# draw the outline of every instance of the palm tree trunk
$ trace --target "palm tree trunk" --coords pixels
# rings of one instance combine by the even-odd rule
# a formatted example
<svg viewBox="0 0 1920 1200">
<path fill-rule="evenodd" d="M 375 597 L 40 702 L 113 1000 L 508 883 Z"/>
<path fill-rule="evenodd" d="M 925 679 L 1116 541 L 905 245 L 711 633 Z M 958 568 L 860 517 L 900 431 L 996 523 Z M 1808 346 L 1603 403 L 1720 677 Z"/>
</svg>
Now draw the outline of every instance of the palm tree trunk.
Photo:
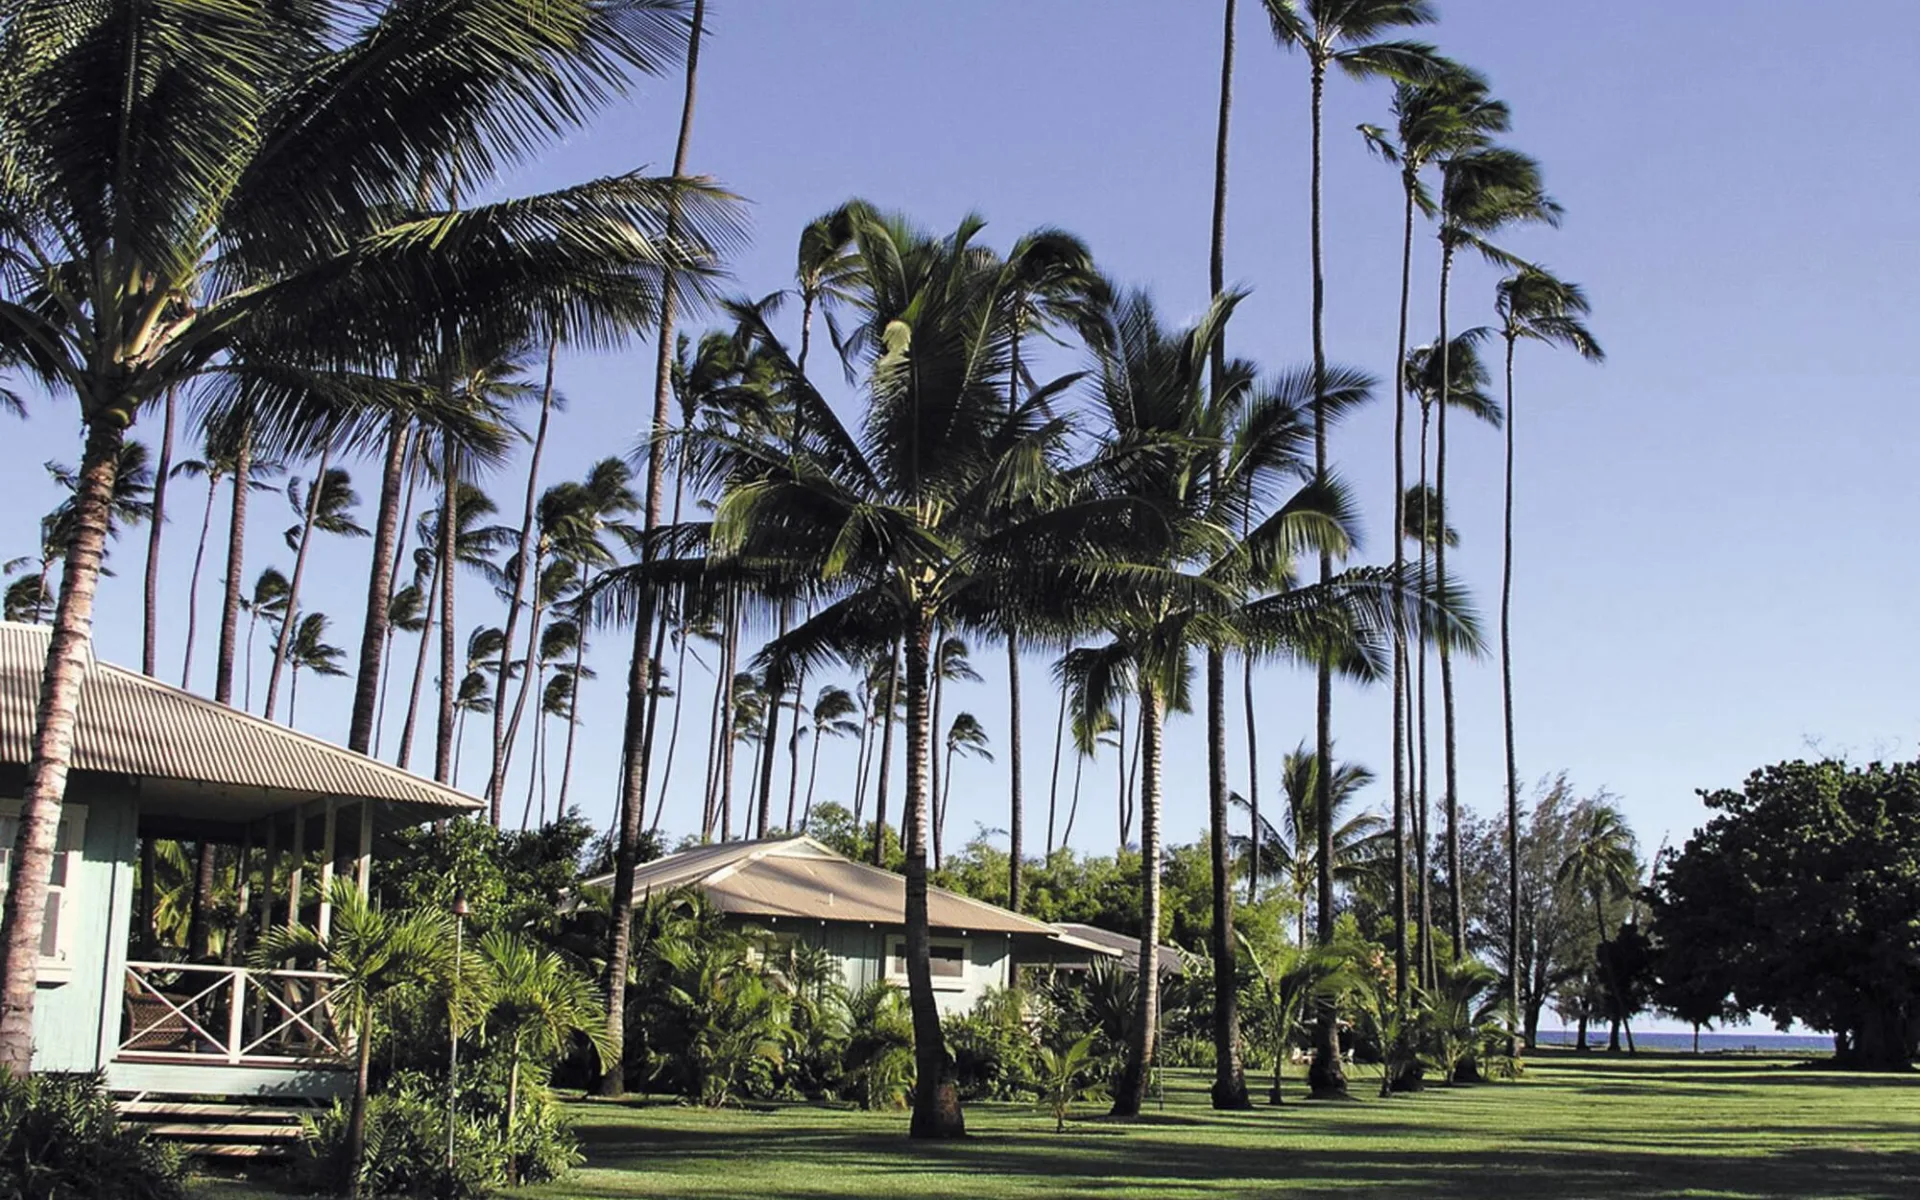
<svg viewBox="0 0 1920 1200">
<path fill-rule="evenodd" d="M 534 607 L 538 609 L 540 582 L 537 566 L 530 574 L 527 563 L 535 556 L 534 545 L 539 468 L 551 417 L 558 338 L 557 333 L 550 336 L 539 417 L 531 449 L 517 559 L 519 566 L 508 602 L 496 676 L 492 731 L 491 764 L 486 794 L 491 806 L 492 823 L 499 828 L 510 742 L 516 732 L 525 699 L 527 675 L 523 675 L 522 687 L 513 711 L 513 728 L 507 727 L 506 698 L 510 679 L 509 662 L 522 604 L 522 592 L 531 579 Z M 537 651 L 538 621 L 536 613 L 530 638 L 529 662 Z"/>
<path fill-rule="evenodd" d="M 530 690 L 535 694 L 539 694 L 541 672 L 539 654 L 541 620 L 546 610 L 536 584 L 530 618 L 526 652 L 523 660 L 521 685 L 517 692 L 510 717 L 499 739 L 504 751 L 494 769 L 500 782 L 494 791 L 496 808 L 504 794 L 504 786 Z M 534 567 L 537 573 L 544 565 L 543 556 L 536 550 Z M 498 671 L 503 675 L 510 674 L 504 652 Z M 495 728 L 499 729 L 500 723 L 497 717 L 497 698 Z M 501 689 L 496 688 L 496 697 L 501 696 Z"/>
<path fill-rule="evenodd" d="M 1506 386 L 1502 588 L 1500 618 L 1502 689 L 1508 837 L 1510 845 L 1509 856 L 1508 901 L 1510 915 L 1517 915 L 1519 908 L 1517 856 L 1519 800 L 1514 718 L 1510 617 L 1513 573 L 1514 451 L 1514 337 L 1506 338 L 1505 375 Z M 1515 947 L 1510 944 L 1509 951 L 1513 956 Z"/>
<path fill-rule="evenodd" d="M 1403 821 L 1410 801 L 1407 773 L 1407 730 L 1402 699 L 1408 686 L 1404 591 L 1396 585 L 1393 596 L 1394 616 L 1392 678 L 1392 790 L 1395 822 L 1396 930 L 1396 980 L 1400 995 L 1406 995 L 1407 977 L 1406 841 Z M 1402 257 L 1396 353 L 1393 372 L 1394 388 L 1392 538 L 1392 569 L 1397 585 L 1403 582 L 1405 563 L 1405 475 L 1404 448 L 1406 437 L 1406 364 L 1411 292 L 1411 267 L 1417 178 L 1409 171 L 1403 173 L 1404 200 Z M 1425 924 L 1419 929 L 1423 959 L 1428 942 Z M 1424 831 L 1422 827 L 1421 890 L 1424 896 Z"/>
<path fill-rule="evenodd" d="M 1023 773 L 1021 723 L 1021 690 L 1019 648 L 1017 637 L 1010 635 L 1007 642 L 1009 682 L 1009 764 L 1010 802 L 1009 910 L 1018 913 L 1021 906 L 1024 834 Z"/>
<path fill-rule="evenodd" d="M 1056 737 L 1053 755 L 1053 763 L 1050 781 L 1046 839 L 1045 846 L 1045 861 L 1050 861 L 1055 848 L 1055 827 L 1059 786 L 1060 767 L 1065 737 L 1067 696 L 1067 689 L 1062 685 L 1056 723 Z"/>
<path fill-rule="evenodd" d="M 250 420 L 244 420 L 238 435 L 232 480 L 234 489 L 231 501 L 229 540 L 216 668 L 215 697 L 217 702 L 231 705 L 233 690 L 233 674 L 243 582 L 247 503 L 251 485 L 252 447 L 252 428 Z"/>
<path fill-rule="evenodd" d="M 410 428 L 404 420 L 395 419 L 388 435 L 375 527 L 348 740 L 349 748 L 360 753 L 378 752 L 375 740 L 378 711 L 384 696 L 386 653 L 390 646 L 390 609 L 400 536 L 404 518 L 400 510 L 406 464 L 411 445 Z"/>
<path fill-rule="evenodd" d="M 243 705 L 243 710 L 251 713 L 251 686 L 254 638 L 260 611 L 250 606 L 248 612 L 247 631 L 244 650 L 245 658 L 245 683 Z"/>
<path fill-rule="evenodd" d="M 891 652 L 888 680 L 883 711 L 883 726 L 876 788 L 873 854 L 872 862 L 877 866 L 884 866 L 887 803 L 893 753 L 894 707 L 899 685 L 901 646 L 897 641 Z M 903 813 L 903 842 L 907 840 L 909 825 L 905 819 L 909 814 Z M 909 772 L 914 768 L 909 761 Z"/>
<path fill-rule="evenodd" d="M 287 719 L 289 727 L 294 726 L 297 707 L 297 690 L 299 663 L 297 659 L 292 662 L 290 670 L 290 698 Z"/>
<path fill-rule="evenodd" d="M 642 591 L 629 670 L 623 751 L 621 822 L 616 849 L 612 904 L 616 917 L 610 942 L 606 1032 L 610 1058 L 618 1065 L 602 1078 L 600 1094 L 615 1097 L 624 1094 L 624 1010 L 634 882 L 647 789 L 645 714 L 650 701 L 651 664 L 646 661 L 655 608 L 654 588 L 647 586 Z M 651 535 L 659 524 L 664 506 L 664 438 L 670 426 L 671 377 L 676 291 L 671 272 L 662 282 L 660 322 L 651 431 L 654 439 L 648 455 L 644 532 Z M 672 173 L 677 180 L 685 175 L 696 89 L 698 55 L 703 32 L 705 0 L 694 0 L 687 50 L 684 97 Z M 668 242 L 677 235 L 678 202 L 670 199 L 665 232 Z M 654 548 L 649 541 L 645 553 L 650 559 Z"/>
<path fill-rule="evenodd" d="M 351 1200 L 360 1200 L 362 1193 L 362 1178 L 366 1139 L 366 1128 L 370 1088 L 370 1063 L 372 1047 L 372 1014 L 370 1008 L 364 1008 L 356 1035 L 356 1078 L 349 1124 L 346 1185 Z"/>
<path fill-rule="evenodd" d="M 582 623 L 576 642 L 573 670 L 573 684 L 568 702 L 568 727 L 563 756 L 562 776 L 553 814 L 556 820 L 565 813 L 574 755 L 576 733 L 578 726 L 578 699 L 583 680 L 582 668 L 585 643 L 585 627 Z"/>
<path fill-rule="evenodd" d="M 1250 811 L 1250 837 L 1248 899 L 1249 905 L 1258 901 L 1261 867 L 1261 829 L 1258 760 L 1258 726 L 1254 692 L 1254 662 L 1249 654 L 1243 661 L 1244 712 L 1247 735 L 1248 776 L 1248 800 Z"/>
<path fill-rule="evenodd" d="M 1228 842 L 1228 794 L 1225 720 L 1225 652 L 1211 648 L 1207 655 L 1207 717 L 1212 913 L 1211 948 L 1215 974 L 1214 1017 L 1215 1079 L 1210 1093 L 1215 1110 L 1243 1109 L 1250 1106 L 1240 1053 L 1237 976 L 1232 923 L 1233 890 Z M 1210 234 L 1209 278 L 1211 294 L 1217 300 L 1224 291 L 1224 262 L 1236 0 L 1224 0 L 1221 66 Z M 1216 397 L 1225 386 L 1225 347 L 1223 338 L 1215 341 L 1210 365 L 1212 389 Z M 1143 989 L 1152 977 L 1142 974 Z"/>
<path fill-rule="evenodd" d="M 788 684 L 784 664 L 777 663 L 768 669 L 766 680 L 767 704 L 760 758 L 757 762 L 758 776 L 757 828 L 759 837 L 765 838 L 770 833 L 773 783 L 779 748 L 780 713 Z M 778 637 L 784 639 L 790 628 L 790 601 L 783 599 L 780 606 Z"/>
<path fill-rule="evenodd" d="M 299 598 L 307 559 L 317 518 L 332 448 L 330 444 L 323 447 L 309 492 L 287 598 L 286 619 L 282 621 L 270 672 L 263 716 L 268 722 L 274 718 L 279 686 L 289 655 L 299 610 Z"/>
<path fill-rule="evenodd" d="M 459 522 L 458 501 L 458 473 L 455 451 L 449 442 L 444 463 L 442 505 L 439 534 L 440 682 L 436 728 L 435 781 L 446 783 L 451 780 L 455 763 L 454 730 L 458 681 L 455 606 L 455 587 L 457 579 Z"/>
<path fill-rule="evenodd" d="M 1158 937 L 1162 892 L 1160 876 L 1162 756 L 1161 731 L 1165 708 L 1157 689 L 1150 682 L 1142 684 L 1139 740 L 1144 750 L 1141 807 L 1141 867 L 1142 927 L 1137 975 L 1137 1006 L 1123 1070 L 1116 1086 L 1112 1115 L 1126 1117 L 1138 1115 L 1144 1105 L 1156 1051 L 1159 996 Z"/>
<path fill-rule="evenodd" d="M 665 805 L 677 752 L 677 746 L 685 700 L 686 668 L 690 632 L 684 619 L 680 624 L 679 645 L 675 667 L 676 691 L 659 792 L 650 829 L 657 831 L 663 818 Z M 674 523 L 678 524 L 677 514 Z"/>
<path fill-rule="evenodd" d="M 181 688 L 190 689 L 193 650 L 197 626 L 198 591 L 218 480 L 216 475 L 209 473 L 207 497 L 203 512 L 203 521 L 198 540 L 190 579 Z"/>
<path fill-rule="evenodd" d="M 395 762 L 404 770 L 409 768 L 424 680 L 435 626 L 441 577 L 441 557 L 436 553 L 431 574 L 407 710 Z"/>
<path fill-rule="evenodd" d="M 143 615 L 142 672 L 151 677 L 156 675 L 159 574 L 161 542 L 165 519 L 165 499 L 172 467 L 176 414 L 176 388 L 170 387 L 165 391 L 163 426 L 157 466 L 155 471 L 144 578 Z"/>
<path fill-rule="evenodd" d="M 1072 828 L 1077 812 L 1083 768 L 1087 757 L 1079 753 L 1076 748 L 1074 780 L 1067 819 L 1062 831 L 1059 848 L 1063 850 L 1068 848 Z"/>
<path fill-rule="evenodd" d="M 398 589 L 406 531 L 411 520 L 414 499 L 416 475 L 413 464 L 419 443 L 408 429 L 406 436 L 407 445 L 402 462 L 402 474 L 405 484 L 396 531 L 387 589 L 388 603 Z M 377 758 L 383 746 L 384 716 L 388 697 L 395 629 L 390 619 L 385 624 L 378 680 L 378 701 L 376 709 L 373 744 L 373 753 Z"/>
<path fill-rule="evenodd" d="M 795 829 L 796 806 L 799 793 L 799 738 L 802 728 L 801 719 L 806 678 L 803 664 L 797 667 L 793 687 L 793 730 L 788 742 L 789 758 L 789 781 L 785 828 L 790 835 Z M 817 740 L 818 733 L 816 729 L 812 731 Z M 809 604 L 808 617 L 812 615 Z"/>
<path fill-rule="evenodd" d="M 68 545 L 36 710 L 32 746 L 4 908 L 0 915 L 0 1073 L 20 1079 L 30 1070 L 40 945 L 53 857 L 73 751 L 78 702 L 91 651 L 91 620 L 126 418 L 111 410 L 88 421 L 85 452 L 74 498 L 74 526 Z"/>
<path fill-rule="evenodd" d="M 1118 807 L 1117 820 L 1119 836 L 1116 856 L 1124 853 L 1131 833 L 1131 812 L 1129 806 L 1128 756 L 1127 743 L 1128 709 L 1124 693 L 1119 703 L 1116 736 L 1117 803 Z"/>
<path fill-rule="evenodd" d="M 952 1138 L 964 1136 L 964 1119 L 953 1073 L 953 1063 L 945 1044 L 932 984 L 927 857 L 930 794 L 928 772 L 932 738 L 928 690 L 929 658 L 934 623 L 925 608 L 912 607 L 904 640 L 907 712 L 906 792 L 901 824 L 906 832 L 905 891 L 905 947 L 917 1077 L 910 1134 L 915 1139 Z"/>
<path fill-rule="evenodd" d="M 702 841 L 710 841 L 717 823 L 719 803 L 718 791 L 720 756 L 720 740 L 723 736 L 723 709 L 730 686 L 726 666 L 724 633 L 716 648 L 715 684 L 710 707 L 702 819 Z M 727 605 L 722 601 L 722 620 L 726 619 Z"/>
<path fill-rule="evenodd" d="M 943 800 L 942 769 L 938 748 L 945 735 L 942 722 L 943 713 L 944 679 L 947 669 L 943 631 L 937 625 L 931 636 L 933 647 L 930 678 L 931 702 L 931 736 L 934 749 L 929 763 L 930 777 L 929 795 L 934 807 L 932 814 L 932 859 L 935 871 L 941 868 L 945 812 Z"/>
<path fill-rule="evenodd" d="M 1327 418 L 1325 401 L 1324 270 L 1322 243 L 1323 110 L 1325 63 L 1317 58 L 1312 65 L 1311 236 L 1315 470 L 1317 479 L 1325 480 L 1327 471 Z M 1321 945 L 1330 945 L 1333 939 L 1333 806 L 1331 801 L 1332 703 L 1331 662 L 1323 658 L 1316 667 L 1316 754 L 1321 765 L 1316 786 L 1318 858 L 1317 937 Z M 1316 1098 L 1345 1097 L 1347 1089 L 1341 1059 L 1335 1007 L 1330 997 L 1318 1003 L 1315 1030 L 1315 1052 L 1309 1075 L 1311 1094 Z M 1319 582 L 1324 586 L 1331 577 L 1331 556 L 1323 550 L 1319 556 Z"/>
<path fill-rule="evenodd" d="M 734 726 L 737 719 L 733 682 L 737 669 L 741 617 L 739 595 L 728 596 L 728 623 L 723 659 L 726 664 L 722 682 L 723 698 L 717 746 L 720 768 L 720 785 L 718 795 L 721 841 L 731 840 L 735 758 L 737 749 Z"/>
</svg>

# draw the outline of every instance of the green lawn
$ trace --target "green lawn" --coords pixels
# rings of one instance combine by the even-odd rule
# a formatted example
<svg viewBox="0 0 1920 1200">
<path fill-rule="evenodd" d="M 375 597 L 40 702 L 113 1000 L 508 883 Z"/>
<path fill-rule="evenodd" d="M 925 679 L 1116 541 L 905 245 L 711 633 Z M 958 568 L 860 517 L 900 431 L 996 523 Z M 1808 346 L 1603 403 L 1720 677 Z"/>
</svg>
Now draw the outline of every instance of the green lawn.
<svg viewBox="0 0 1920 1200">
<path fill-rule="evenodd" d="M 1205 1080 L 1197 1071 L 1172 1074 L 1164 1108 L 1125 1125 L 1088 1114 L 1056 1137 L 1047 1118 L 1015 1105 L 970 1105 L 968 1139 L 958 1144 L 909 1144 L 904 1114 L 866 1114 L 807 1106 L 711 1113 L 664 1103 L 576 1107 L 589 1165 L 563 1183 L 522 1193 L 541 1198 L 822 1197 L 1262 1197 L 1266 1196 L 1519 1197 L 1920 1197 L 1920 1077 L 1872 1077 L 1804 1069 L 1776 1061 L 1675 1056 L 1619 1059 L 1536 1058 L 1525 1082 L 1433 1091 L 1381 1103 L 1362 1077 L 1360 1102 L 1214 1114 L 1206 1106 Z M 203 1184 L 204 1200 L 248 1200 L 265 1194 L 232 1183 Z"/>
</svg>

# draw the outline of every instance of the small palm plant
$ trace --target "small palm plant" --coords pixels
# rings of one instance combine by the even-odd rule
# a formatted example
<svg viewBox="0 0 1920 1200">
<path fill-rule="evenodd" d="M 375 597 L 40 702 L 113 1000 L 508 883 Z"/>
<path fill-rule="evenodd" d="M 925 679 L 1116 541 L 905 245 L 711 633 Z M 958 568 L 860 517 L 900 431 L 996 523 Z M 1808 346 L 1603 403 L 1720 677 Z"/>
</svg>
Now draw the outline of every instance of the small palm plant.
<svg viewBox="0 0 1920 1200">
<path fill-rule="evenodd" d="M 359 1200 L 365 1156 L 370 1067 L 373 1038 L 380 1022 L 413 1000 L 442 986 L 450 977 L 454 932 L 446 915 L 431 909 L 392 914 L 375 907 L 348 878 L 335 878 L 329 898 L 332 906 L 331 929 L 324 934 L 306 926 L 280 927 L 266 935 L 254 955 L 254 966 L 268 969 L 292 959 L 336 974 L 327 998 L 338 1023 L 352 1031 L 356 1071 L 343 1182 L 349 1195 Z"/>
<path fill-rule="evenodd" d="M 1056 1121 L 1056 1133 L 1063 1133 L 1066 1120 L 1076 1102 L 1093 1096 L 1100 1091 L 1099 1083 L 1088 1080 L 1094 1035 L 1087 1034 L 1059 1053 L 1045 1045 L 1039 1049 L 1040 1069 L 1041 1103 L 1045 1110 Z"/>
<path fill-rule="evenodd" d="M 1436 963 L 1434 983 L 1426 992 L 1423 1020 L 1427 1057 L 1439 1076 L 1448 1083 L 1467 1082 L 1472 1078 L 1472 1062 L 1482 1045 L 1498 1040 L 1503 1032 L 1497 970 L 1472 958 Z"/>
<path fill-rule="evenodd" d="M 527 1060 L 549 1063 L 564 1052 L 577 1036 L 585 1038 L 593 1048 L 604 1071 L 614 1063 L 604 1024 L 604 1000 L 592 985 L 559 954 L 499 930 L 483 937 L 478 948 L 486 971 L 486 1026 L 489 1036 L 505 1041 L 508 1059 L 508 1085 L 502 1134 L 509 1149 L 513 1146 L 520 1094 L 521 1069 Z M 518 1183 L 518 1163 L 510 1163 L 510 1183 Z"/>
<path fill-rule="evenodd" d="M 1351 985 L 1345 957 L 1335 950 L 1297 946 L 1279 946 L 1263 954 L 1238 933 L 1241 949 L 1252 966 L 1259 994 L 1265 1005 L 1265 1020 L 1260 1022 L 1273 1063 L 1273 1076 L 1268 1103 L 1278 1106 L 1284 1103 L 1282 1083 L 1284 1065 L 1295 1043 L 1306 1031 L 1305 1019 L 1315 1002 L 1343 994 Z"/>
</svg>

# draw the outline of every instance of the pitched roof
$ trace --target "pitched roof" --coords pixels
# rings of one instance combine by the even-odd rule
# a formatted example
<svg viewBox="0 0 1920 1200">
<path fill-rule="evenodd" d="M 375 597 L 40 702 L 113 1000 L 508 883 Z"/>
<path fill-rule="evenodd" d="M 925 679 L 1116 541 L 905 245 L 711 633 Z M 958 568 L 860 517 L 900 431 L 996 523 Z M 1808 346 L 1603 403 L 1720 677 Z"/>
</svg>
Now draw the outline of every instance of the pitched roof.
<svg viewBox="0 0 1920 1200">
<path fill-rule="evenodd" d="M 904 923 L 905 878 L 896 873 L 852 860 L 809 837 L 794 837 L 701 846 L 640 865 L 636 875 L 636 895 L 685 885 L 697 887 L 720 911 L 755 918 L 835 921 L 897 926 Z M 950 931 L 1028 935 L 1059 941 L 1064 937 L 1056 927 L 941 888 L 929 887 L 929 922 L 933 928 Z M 611 874 L 586 881 L 586 886 L 609 887 Z"/>
<path fill-rule="evenodd" d="M 387 825 L 444 816 L 481 807 L 481 800 L 316 738 L 93 658 L 90 651 L 79 701 L 73 756 L 75 770 L 135 776 L 142 780 L 142 810 L 207 820 L 245 820 L 279 811 L 314 798 L 385 801 Z M 51 630 L 44 626 L 0 621 L 0 764 L 28 764 L 41 681 Z"/>
<path fill-rule="evenodd" d="M 1119 933 L 1084 923 L 1062 922 L 1057 926 L 1075 943 L 1082 946 L 1090 946 L 1119 957 L 1121 969 L 1138 971 L 1140 955 L 1140 937 Z M 1180 948 L 1162 943 L 1158 948 L 1158 970 L 1161 975 L 1182 976 L 1185 972 L 1185 953 Z"/>
</svg>

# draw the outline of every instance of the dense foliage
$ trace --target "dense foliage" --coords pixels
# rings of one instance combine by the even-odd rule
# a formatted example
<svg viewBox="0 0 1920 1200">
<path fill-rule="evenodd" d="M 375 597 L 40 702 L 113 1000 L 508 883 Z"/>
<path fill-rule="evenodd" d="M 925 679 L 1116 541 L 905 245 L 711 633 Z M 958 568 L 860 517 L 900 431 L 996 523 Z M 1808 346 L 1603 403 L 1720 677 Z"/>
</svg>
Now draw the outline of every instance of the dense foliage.
<svg viewBox="0 0 1920 1200">
<path fill-rule="evenodd" d="M 118 1121 L 112 1100 L 98 1076 L 41 1074 L 15 1080 L 0 1072 L 0 1198 L 22 1200 L 183 1200 L 182 1173 L 174 1155 Z"/>
<path fill-rule="evenodd" d="M 1784 1029 L 1796 1021 L 1834 1034 L 1839 1059 L 1869 1068 L 1904 1066 L 1920 1049 L 1920 764 L 1852 766 L 1830 761 L 1780 763 L 1752 773 L 1741 788 L 1701 793 L 1716 815 L 1662 869 L 1651 892 L 1660 991 L 1678 1008 L 1712 1019 L 1724 1005 L 1736 1013 L 1763 1013 Z"/>
</svg>

